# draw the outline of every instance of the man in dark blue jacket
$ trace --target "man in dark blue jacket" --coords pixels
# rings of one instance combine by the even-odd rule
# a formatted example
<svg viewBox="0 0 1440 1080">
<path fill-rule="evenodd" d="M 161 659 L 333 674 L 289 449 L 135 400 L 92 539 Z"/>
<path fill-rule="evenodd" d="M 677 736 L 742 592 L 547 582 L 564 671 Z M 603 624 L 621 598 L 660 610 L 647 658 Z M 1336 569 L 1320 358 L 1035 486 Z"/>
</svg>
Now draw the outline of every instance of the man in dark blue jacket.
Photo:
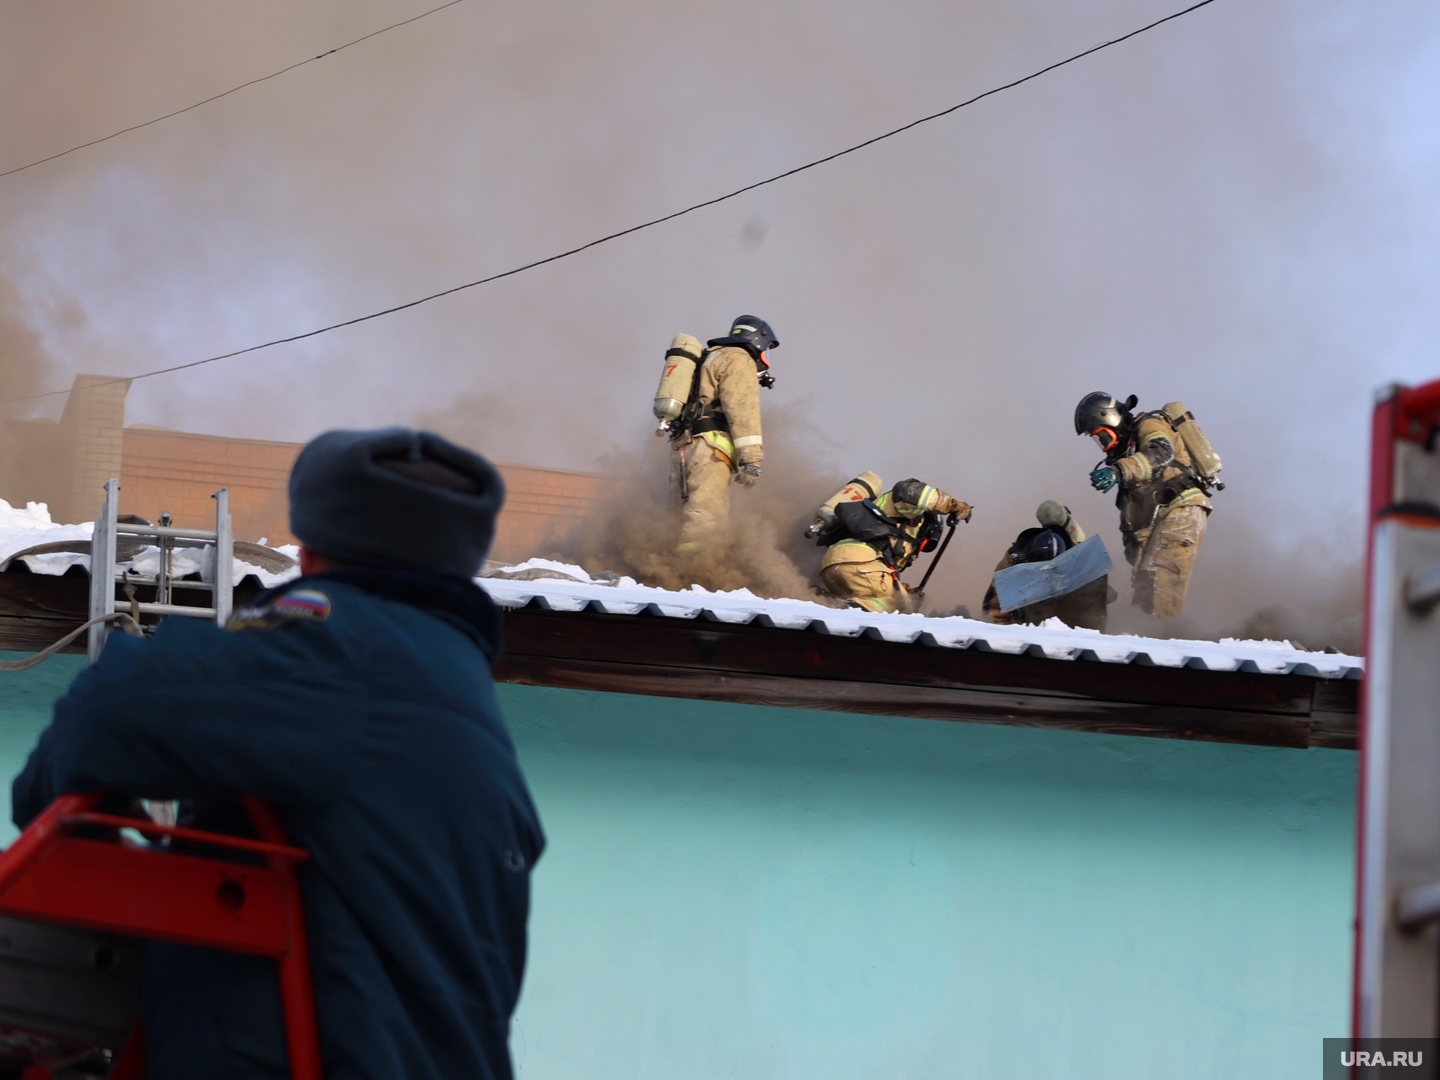
<svg viewBox="0 0 1440 1080">
<path fill-rule="evenodd" d="M 236 799 L 256 795 L 275 806 L 293 842 L 313 857 L 300 867 L 325 1072 L 333 1080 L 487 1080 L 512 1076 L 506 1038 L 524 967 L 530 874 L 544 839 L 493 690 L 489 665 L 501 648 L 500 613 L 473 580 L 487 551 L 504 491 L 499 475 L 485 460 L 432 434 L 389 428 L 379 432 L 331 432 L 309 443 L 296 462 L 290 484 L 292 532 L 302 541 L 302 577 L 261 597 L 222 630 L 195 620 L 169 619 L 151 639 L 112 637 L 96 666 L 78 677 L 14 786 L 15 823 L 23 826 L 61 793 L 102 791 L 160 800 L 192 800 L 196 825 L 223 831 L 246 831 Z M 147 957 L 145 1016 L 151 1080 L 288 1076 L 276 966 L 263 958 L 152 943 Z"/>
</svg>

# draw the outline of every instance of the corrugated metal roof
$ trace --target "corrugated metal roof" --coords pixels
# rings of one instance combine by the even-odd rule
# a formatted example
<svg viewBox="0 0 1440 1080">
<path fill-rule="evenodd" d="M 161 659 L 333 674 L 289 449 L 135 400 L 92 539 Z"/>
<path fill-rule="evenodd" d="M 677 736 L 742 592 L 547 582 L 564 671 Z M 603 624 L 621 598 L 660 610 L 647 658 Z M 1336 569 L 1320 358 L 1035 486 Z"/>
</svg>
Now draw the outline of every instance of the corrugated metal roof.
<svg viewBox="0 0 1440 1080">
<path fill-rule="evenodd" d="M 559 611 L 594 610 L 616 615 L 651 615 L 743 625 L 751 624 L 846 637 L 862 636 L 892 642 L 1014 655 L 1025 654 L 1057 660 L 1082 660 L 1173 668 L 1303 675 L 1328 679 L 1359 679 L 1364 665 L 1360 657 L 1304 651 L 1284 642 L 1223 640 L 1218 642 L 1102 634 L 1053 622 L 1040 626 L 1001 626 L 966 618 L 879 614 L 787 598 L 763 599 L 745 591 L 711 592 L 695 587 L 685 591 L 668 591 L 610 575 L 591 576 L 578 567 L 541 558 L 510 567 L 487 566 L 487 575 L 480 581 L 502 607 L 515 608 L 533 604 Z M 0 499 L 0 564 L 18 556 L 35 573 L 57 575 L 78 564 L 88 569 L 90 525 L 60 526 L 52 523 L 43 505 L 17 509 Z M 298 571 L 274 573 L 236 560 L 236 581 L 251 575 L 264 586 L 276 585 Z M 37 543 L 63 548 L 71 541 L 75 546 L 66 552 L 32 553 Z M 154 548 L 136 555 L 138 559 L 154 558 Z"/>
<path fill-rule="evenodd" d="M 555 611 L 591 610 L 613 615 L 650 615 L 742 625 L 748 624 L 848 637 L 862 636 L 897 643 L 1041 657 L 1061 661 L 1079 660 L 1190 669 L 1302 675 L 1330 679 L 1359 679 L 1363 672 L 1363 659 L 1343 654 L 1305 651 L 1284 642 L 1267 641 L 1158 639 L 1069 628 L 1055 620 L 1041 626 L 1003 626 L 965 618 L 873 613 L 853 608 L 838 609 L 807 601 L 758 598 L 744 589 L 733 592 L 672 591 L 641 585 L 625 577 L 614 581 L 589 579 L 580 568 L 536 560 L 499 573 L 551 573 L 555 576 L 529 579 L 488 576 L 480 581 L 500 607 L 512 609 L 532 605 Z"/>
</svg>

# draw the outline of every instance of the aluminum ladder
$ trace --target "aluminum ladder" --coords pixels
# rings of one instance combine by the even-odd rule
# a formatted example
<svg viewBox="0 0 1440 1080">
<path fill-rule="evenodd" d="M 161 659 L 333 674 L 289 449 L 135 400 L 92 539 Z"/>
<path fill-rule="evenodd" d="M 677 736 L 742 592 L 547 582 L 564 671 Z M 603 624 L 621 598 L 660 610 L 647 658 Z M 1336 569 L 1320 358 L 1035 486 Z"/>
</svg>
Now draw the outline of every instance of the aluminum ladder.
<svg viewBox="0 0 1440 1080">
<path fill-rule="evenodd" d="M 170 527 L 167 515 L 162 515 L 162 525 L 144 525 L 118 521 L 119 480 L 111 478 L 105 485 L 105 499 L 92 534 L 89 616 L 92 620 L 117 611 L 116 585 L 132 590 L 137 586 L 153 586 L 156 591 L 155 602 L 127 601 L 133 614 L 208 618 L 223 627 L 231 615 L 233 604 L 234 537 L 227 488 L 220 488 L 213 496 L 216 503 L 216 524 L 213 530 Z M 160 550 L 160 564 L 155 577 L 117 571 L 117 545 L 121 537 L 153 538 Z M 215 557 L 199 581 L 175 581 L 170 574 L 170 555 L 179 548 L 213 548 Z M 113 624 L 109 622 L 93 625 L 88 632 L 88 657 L 91 665 L 97 660 Z M 176 604 L 172 600 L 176 588 L 209 590 L 213 600 L 209 607 Z"/>
</svg>

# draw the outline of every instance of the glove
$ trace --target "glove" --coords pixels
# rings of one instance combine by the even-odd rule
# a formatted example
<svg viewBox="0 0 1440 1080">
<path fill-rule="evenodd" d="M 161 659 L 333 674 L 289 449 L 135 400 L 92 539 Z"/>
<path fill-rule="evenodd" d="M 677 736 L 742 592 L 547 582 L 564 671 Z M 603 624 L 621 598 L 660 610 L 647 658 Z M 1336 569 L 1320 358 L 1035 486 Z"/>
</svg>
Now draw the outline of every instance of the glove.
<svg viewBox="0 0 1440 1080">
<path fill-rule="evenodd" d="M 941 515 L 949 515 L 960 518 L 968 523 L 971 517 L 972 509 L 970 505 L 955 498 L 947 493 L 939 491 L 933 507 L 934 512 Z"/>
<path fill-rule="evenodd" d="M 1116 469 L 1108 465 L 1097 467 L 1090 475 L 1090 482 L 1095 489 L 1100 492 L 1107 492 L 1117 485 L 1119 478 Z"/>
<path fill-rule="evenodd" d="M 759 481 L 762 467 L 758 464 L 743 464 L 738 467 L 734 477 L 736 482 L 747 488 L 752 487 Z"/>
</svg>

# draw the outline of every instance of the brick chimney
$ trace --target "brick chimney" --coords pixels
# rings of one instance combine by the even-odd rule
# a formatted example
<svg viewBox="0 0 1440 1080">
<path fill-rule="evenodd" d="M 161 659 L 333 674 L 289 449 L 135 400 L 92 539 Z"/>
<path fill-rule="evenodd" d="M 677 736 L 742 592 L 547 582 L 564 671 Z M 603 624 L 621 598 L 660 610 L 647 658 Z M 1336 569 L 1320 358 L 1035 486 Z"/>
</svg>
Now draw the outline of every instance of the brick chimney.
<svg viewBox="0 0 1440 1080">
<path fill-rule="evenodd" d="M 107 480 L 120 477 L 123 444 L 125 403 L 131 380 L 95 375 L 77 375 L 59 424 L 61 445 L 69 459 L 68 476 L 63 478 L 55 493 L 59 505 L 51 506 L 52 518 L 57 521 L 74 522 L 93 520 L 103 501 L 103 487 Z"/>
</svg>

